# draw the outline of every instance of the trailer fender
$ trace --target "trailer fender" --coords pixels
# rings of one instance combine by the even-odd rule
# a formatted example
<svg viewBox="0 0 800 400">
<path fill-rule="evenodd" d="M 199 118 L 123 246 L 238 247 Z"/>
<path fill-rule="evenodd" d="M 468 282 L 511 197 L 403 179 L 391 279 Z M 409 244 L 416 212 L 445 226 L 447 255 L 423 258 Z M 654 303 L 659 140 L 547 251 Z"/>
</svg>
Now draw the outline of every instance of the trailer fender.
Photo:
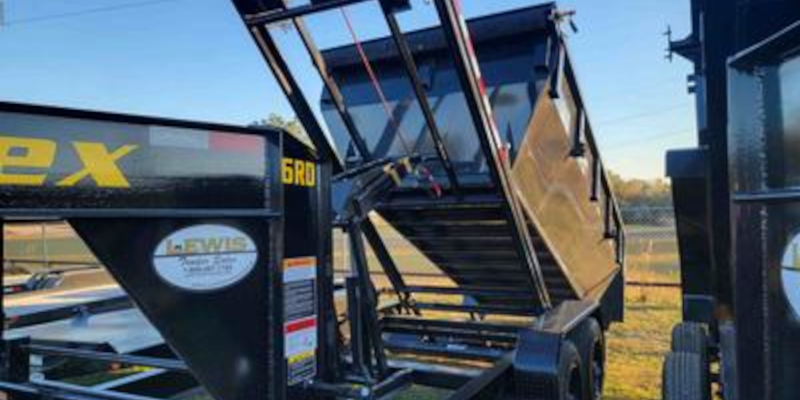
<svg viewBox="0 0 800 400">
<path fill-rule="evenodd" d="M 547 399 L 557 399 L 562 380 L 570 377 L 560 376 L 560 359 L 562 348 L 567 341 L 571 331 L 597 312 L 599 305 L 596 301 L 566 301 L 540 317 L 532 328 L 520 331 L 517 348 L 513 361 L 515 386 L 518 393 L 525 393 L 528 397 Z"/>
<path fill-rule="evenodd" d="M 563 335 L 551 332 L 543 332 L 530 329 L 520 332 L 518 346 L 513 360 L 514 374 L 514 381 L 517 393 L 524 393 L 534 398 L 556 398 L 559 386 L 559 354 L 563 340 Z"/>
</svg>

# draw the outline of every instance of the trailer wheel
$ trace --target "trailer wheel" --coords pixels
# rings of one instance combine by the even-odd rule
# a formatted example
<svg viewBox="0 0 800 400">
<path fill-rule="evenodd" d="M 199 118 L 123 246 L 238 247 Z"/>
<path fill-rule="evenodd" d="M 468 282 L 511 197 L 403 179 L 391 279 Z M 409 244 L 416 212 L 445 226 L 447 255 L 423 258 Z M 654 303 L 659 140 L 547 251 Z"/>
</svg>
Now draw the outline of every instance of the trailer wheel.
<svg viewBox="0 0 800 400">
<path fill-rule="evenodd" d="M 605 343 L 602 329 L 596 318 L 588 318 L 577 327 L 573 335 L 573 340 L 577 347 L 583 362 L 583 376 L 586 400 L 600 400 L 602 396 L 605 374 Z"/>
<path fill-rule="evenodd" d="M 662 400 L 707 400 L 709 391 L 708 384 L 708 370 L 704 366 L 702 359 L 699 354 L 683 352 L 671 352 L 667 354 L 664 362 L 662 374 Z"/>
<path fill-rule="evenodd" d="M 583 376 L 581 372 L 581 362 L 580 355 L 575 345 L 570 340 L 564 340 L 562 343 L 559 356 L 559 400 L 582 400 L 584 397 L 584 383 Z"/>
<path fill-rule="evenodd" d="M 705 325 L 693 322 L 681 322 L 672 329 L 672 351 L 677 353 L 682 352 L 699 354 L 704 362 L 708 356 L 708 335 Z"/>
</svg>

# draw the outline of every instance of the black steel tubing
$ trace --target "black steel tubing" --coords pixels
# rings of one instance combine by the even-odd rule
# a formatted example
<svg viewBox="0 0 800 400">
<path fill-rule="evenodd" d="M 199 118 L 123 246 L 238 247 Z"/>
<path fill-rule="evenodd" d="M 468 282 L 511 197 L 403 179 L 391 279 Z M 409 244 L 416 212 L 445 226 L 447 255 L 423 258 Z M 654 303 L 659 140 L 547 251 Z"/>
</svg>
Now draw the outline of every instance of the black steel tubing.
<svg viewBox="0 0 800 400">
<path fill-rule="evenodd" d="M 251 27 L 251 33 L 277 81 L 312 141 L 320 157 L 324 160 L 330 160 L 333 166 L 333 173 L 337 174 L 344 170 L 344 164 L 316 118 L 312 109 L 304 95 L 301 88 L 295 79 L 286 61 L 281 53 L 265 25 Z"/>
<path fill-rule="evenodd" d="M 31 344 L 26 346 L 32 354 L 56 356 L 106 362 L 127 364 L 151 367 L 180 372 L 191 372 L 183 361 L 174 359 L 169 359 L 111 353 L 80 349 Z"/>
<path fill-rule="evenodd" d="M 468 346 L 452 346 L 446 343 L 419 342 L 408 340 L 394 340 L 390 338 L 386 342 L 387 349 L 397 352 L 443 357 L 472 360 L 493 361 L 502 358 L 507 352 L 507 350 L 476 346 L 472 347 Z"/>
<path fill-rule="evenodd" d="M 604 197 L 605 201 L 604 208 L 604 225 L 605 229 L 604 236 L 606 239 L 610 239 L 614 238 L 614 231 L 612 227 L 612 222 L 615 221 L 615 217 L 612 213 L 614 212 L 612 200 L 608 191 Z"/>
<path fill-rule="evenodd" d="M 469 331 L 490 332 L 494 332 L 510 334 L 516 334 L 519 330 L 527 328 L 527 324 L 523 324 L 517 325 L 483 321 L 432 319 L 425 319 L 417 317 L 401 316 L 387 316 L 382 319 L 382 324 L 386 325 L 416 327 L 426 327 L 446 329 L 455 329 Z"/>
<path fill-rule="evenodd" d="M 363 327 L 366 333 L 366 338 L 371 345 L 373 351 L 378 377 L 385 375 L 388 370 L 388 366 L 378 323 L 379 318 L 377 312 L 378 301 L 377 294 L 370 278 L 366 255 L 363 240 L 361 226 L 357 223 L 350 223 L 349 230 L 354 268 L 357 274 L 357 280 L 361 297 L 359 304 L 366 320 Z"/>
<path fill-rule="evenodd" d="M 364 162 L 371 162 L 373 159 L 365 140 L 360 134 L 354 122 L 345 102 L 338 85 L 330 75 L 325 64 L 324 60 L 304 22 L 299 17 L 293 19 L 294 25 L 300 35 L 302 41 L 313 62 L 314 66 L 323 82 L 338 113 L 345 127 L 359 152 Z"/>
<path fill-rule="evenodd" d="M 344 7 L 368 1 L 369 0 L 330 0 L 323 2 L 317 2 L 313 4 L 306 5 L 283 10 L 271 10 L 258 14 L 245 16 L 244 21 L 249 26 L 266 25 L 284 21 L 292 18 L 296 18 L 333 9 Z"/>
<path fill-rule="evenodd" d="M 480 83 L 476 81 L 477 77 L 470 71 L 472 63 L 471 56 L 468 52 L 469 44 L 465 42 L 467 32 L 462 32 L 461 18 L 452 0 L 434 0 L 439 18 L 454 61 L 454 68 L 458 75 L 472 119 L 476 128 L 484 155 L 487 159 L 490 175 L 502 194 L 505 212 L 509 220 L 512 233 L 521 257 L 530 269 L 530 278 L 536 290 L 535 298 L 544 309 L 548 309 L 552 307 L 542 271 L 535 254 L 522 213 L 509 186 L 508 179 L 505 173 L 505 165 L 499 154 L 499 143 L 494 143 L 489 112 L 485 107 L 479 87 Z"/>
<path fill-rule="evenodd" d="M 502 358 L 498 361 L 490 368 L 485 371 L 480 375 L 472 379 L 448 397 L 448 400 L 469 400 L 479 398 L 488 398 L 495 397 L 488 393 L 493 385 L 505 379 L 510 380 L 513 369 L 512 357 L 508 355 Z"/>
<path fill-rule="evenodd" d="M 92 396 L 88 396 L 84 393 L 69 392 L 61 388 L 61 390 L 55 390 L 51 387 L 39 387 L 29 384 L 22 384 L 0 381 L 0 391 L 11 396 L 7 398 L 18 400 L 40 400 L 44 399 L 55 400 L 140 400 L 143 398 L 119 392 L 109 392 L 101 393 L 98 391 L 93 391 Z M 86 390 L 92 390 L 87 388 Z"/>
<path fill-rule="evenodd" d="M 398 325 L 390 325 L 384 325 L 384 333 L 395 333 L 419 335 L 449 341 L 453 339 L 459 339 L 480 345 L 484 345 L 488 341 L 509 344 L 515 344 L 517 339 L 517 335 L 511 334 L 501 334 L 484 331 L 450 329 L 420 326 Z"/>
<path fill-rule="evenodd" d="M 585 144 L 583 141 L 583 137 L 585 133 L 586 125 L 587 124 L 585 112 L 582 108 L 578 108 L 578 115 L 575 128 L 574 128 L 572 148 L 570 154 L 573 157 L 583 157 L 585 153 Z"/>
<path fill-rule="evenodd" d="M 66 217 L 75 218 L 95 218 L 99 219 L 126 218 L 136 218 L 140 219 L 151 218 L 247 218 L 251 217 L 258 218 L 266 218 L 279 217 L 283 214 L 263 209 L 137 209 L 118 208 L 114 209 L 79 209 L 75 208 L 67 209 L 56 208 L 32 210 L 28 209 L 2 208 L 2 214 L 7 217 L 28 217 L 33 213 L 42 217 L 62 218 Z"/>
<path fill-rule="evenodd" d="M 442 294 L 445 295 L 459 295 L 478 296 L 511 298 L 530 299 L 530 294 L 526 291 L 513 291 L 501 288 L 492 288 L 488 289 L 480 288 L 471 288 L 462 286 L 456 287 L 419 286 L 409 286 L 405 289 L 410 293 Z"/>
<path fill-rule="evenodd" d="M 415 304 L 419 309 L 426 310 L 443 311 L 467 313 L 488 314 L 514 315 L 517 316 L 534 316 L 540 314 L 533 309 L 526 309 L 511 307 L 488 305 L 481 306 L 479 305 L 461 305 L 455 304 L 425 303 L 419 302 Z"/>
<path fill-rule="evenodd" d="M 592 154 L 592 183 L 591 181 L 590 199 L 593 203 L 598 201 L 600 181 L 601 179 L 600 169 L 601 167 L 599 158 L 597 158 L 595 154 Z"/>
<path fill-rule="evenodd" d="M 437 124 L 421 80 L 418 73 L 418 69 L 409 45 L 400 27 L 396 17 L 395 12 L 390 1 L 385 0 L 381 0 L 381 7 L 395 44 L 403 62 L 404 68 L 409 79 L 429 130 L 431 137 L 434 142 L 437 153 L 450 181 L 452 190 L 457 193 L 460 185 L 453 165 L 444 144 L 443 138 Z"/>
<path fill-rule="evenodd" d="M 349 277 L 346 279 L 347 301 L 348 315 L 350 330 L 350 345 L 353 367 L 356 373 L 367 379 L 371 378 L 367 365 L 366 360 L 368 352 L 364 343 L 364 332 L 362 325 L 361 306 L 360 308 L 361 297 L 360 288 L 357 277 Z"/>
<path fill-rule="evenodd" d="M 393 288 L 398 293 L 406 291 L 406 284 L 395 263 L 385 245 L 379 233 L 371 220 L 367 218 L 362 224 L 362 231 L 374 252 Z"/>
<path fill-rule="evenodd" d="M 83 312 L 93 315 L 110 312 L 123 310 L 132 308 L 133 304 L 127 295 L 104 299 L 86 303 L 66 306 L 32 314 L 8 318 L 4 321 L 6 329 L 15 329 L 57 321 L 71 318 Z"/>
</svg>

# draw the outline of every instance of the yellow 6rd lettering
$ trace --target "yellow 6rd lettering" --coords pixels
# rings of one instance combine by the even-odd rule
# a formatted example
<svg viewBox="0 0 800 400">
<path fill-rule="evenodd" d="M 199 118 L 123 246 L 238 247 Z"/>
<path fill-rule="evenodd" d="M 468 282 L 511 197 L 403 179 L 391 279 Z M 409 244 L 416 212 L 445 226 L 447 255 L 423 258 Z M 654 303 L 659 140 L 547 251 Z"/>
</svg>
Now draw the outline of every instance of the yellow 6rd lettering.
<svg viewBox="0 0 800 400">
<path fill-rule="evenodd" d="M 51 140 L 19 137 L 0 137 L 0 185 L 41 186 L 45 184 L 48 176 L 47 171 L 40 173 L 14 173 L 8 172 L 9 168 L 44 169 L 50 169 L 56 160 L 58 146 L 56 142 Z M 84 167 L 57 182 L 56 186 L 69 187 L 74 186 L 90 176 L 98 187 L 109 188 L 127 188 L 131 185 L 117 164 L 120 159 L 137 149 L 137 145 L 124 145 L 111 152 L 103 143 L 81 142 L 73 142 L 72 146 Z"/>
<path fill-rule="evenodd" d="M 283 184 L 288 185 L 304 186 L 309 187 L 314 187 L 316 183 L 316 165 L 312 162 L 303 160 L 288 158 L 282 158 L 282 180 Z"/>
</svg>

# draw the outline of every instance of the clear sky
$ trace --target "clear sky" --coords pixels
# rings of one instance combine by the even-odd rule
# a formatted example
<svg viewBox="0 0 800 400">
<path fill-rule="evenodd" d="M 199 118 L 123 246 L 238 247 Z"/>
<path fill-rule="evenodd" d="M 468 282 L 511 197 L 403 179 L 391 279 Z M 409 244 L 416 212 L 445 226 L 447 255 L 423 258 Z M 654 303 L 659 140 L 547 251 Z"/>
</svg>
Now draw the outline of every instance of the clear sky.
<svg viewBox="0 0 800 400">
<path fill-rule="evenodd" d="M 4 5 L 4 23 L 0 28 L 0 100 L 54 105 L 247 125 L 272 113 L 291 115 L 291 110 L 228 0 L 0 0 Z M 670 63 L 664 59 L 666 43 L 663 33 L 670 24 L 678 37 L 689 32 L 689 0 L 566 0 L 559 3 L 562 8 L 577 10 L 578 34 L 571 34 L 570 46 L 594 130 L 609 168 L 627 177 L 662 177 L 665 149 L 691 146 L 695 143 L 693 99 L 686 92 L 686 78 L 691 65 L 680 59 Z M 343 43 L 347 38 L 341 19 L 325 16 L 307 21 L 321 46 Z M 376 18 L 374 5 L 368 4 L 352 8 L 353 19 L 363 39 L 387 32 L 382 19 Z M 542 2 L 538 0 L 462 0 L 469 16 Z M 432 22 L 433 10 L 425 0 L 414 0 L 419 14 L 402 18 L 405 29 Z M 287 51 L 297 56 L 296 44 L 287 42 Z M 305 84 L 313 86 L 315 75 L 308 74 Z"/>
</svg>

